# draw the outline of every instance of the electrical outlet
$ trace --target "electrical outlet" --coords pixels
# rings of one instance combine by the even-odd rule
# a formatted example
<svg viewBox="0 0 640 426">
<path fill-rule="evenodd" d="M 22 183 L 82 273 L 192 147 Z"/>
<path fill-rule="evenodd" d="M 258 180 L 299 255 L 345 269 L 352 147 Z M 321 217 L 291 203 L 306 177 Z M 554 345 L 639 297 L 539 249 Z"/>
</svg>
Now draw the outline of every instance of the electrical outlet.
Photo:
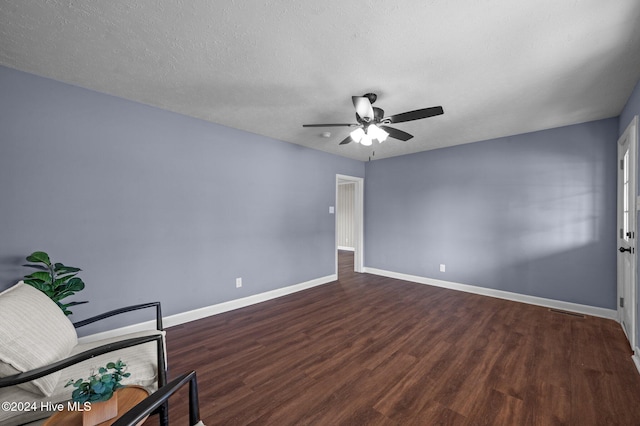
<svg viewBox="0 0 640 426">
<path fill-rule="evenodd" d="M 238 278 L 236 278 L 236 288 L 241 288 L 242 286 L 242 278 L 240 277 Z"/>
<path fill-rule="evenodd" d="M 445 272 L 446 268 L 445 264 L 440 264 L 440 267 L 439 268 L 440 272 Z"/>
</svg>

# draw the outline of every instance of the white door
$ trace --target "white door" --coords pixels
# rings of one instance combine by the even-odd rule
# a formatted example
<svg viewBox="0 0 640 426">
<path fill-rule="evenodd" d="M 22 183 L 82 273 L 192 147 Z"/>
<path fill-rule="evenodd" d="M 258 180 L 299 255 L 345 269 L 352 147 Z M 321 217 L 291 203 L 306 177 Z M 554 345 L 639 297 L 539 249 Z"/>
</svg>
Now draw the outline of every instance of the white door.
<svg viewBox="0 0 640 426">
<path fill-rule="evenodd" d="M 636 320 L 636 219 L 637 215 L 636 204 L 636 182 L 637 116 L 618 140 L 618 222 L 618 260 L 617 265 L 618 287 L 618 313 L 620 322 L 632 348 L 635 349 L 636 343 L 636 334 L 635 330 Z"/>
</svg>

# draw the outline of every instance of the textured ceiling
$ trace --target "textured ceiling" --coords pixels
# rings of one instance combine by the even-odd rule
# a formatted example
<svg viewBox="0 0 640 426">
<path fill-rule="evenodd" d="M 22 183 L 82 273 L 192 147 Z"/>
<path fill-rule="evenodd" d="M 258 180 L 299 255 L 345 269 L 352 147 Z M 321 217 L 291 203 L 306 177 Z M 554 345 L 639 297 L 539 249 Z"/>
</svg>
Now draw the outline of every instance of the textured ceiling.
<svg viewBox="0 0 640 426">
<path fill-rule="evenodd" d="M 17 0 L 0 2 L 0 64 L 72 84 L 278 139 L 366 161 L 375 149 L 375 159 L 611 117 L 619 115 L 640 74 L 640 0 L 571 0 L 402 1 L 278 0 L 216 1 L 102 0 Z M 349 128 L 301 128 L 304 123 L 355 122 L 351 96 L 377 92 L 376 106 L 383 108 L 388 115 L 442 104 L 445 115 L 394 126 L 416 136 L 407 143 L 391 139 L 368 148 L 354 143 L 337 146 L 348 134 Z M 320 137 L 323 130 L 332 132 L 331 138 Z"/>
</svg>

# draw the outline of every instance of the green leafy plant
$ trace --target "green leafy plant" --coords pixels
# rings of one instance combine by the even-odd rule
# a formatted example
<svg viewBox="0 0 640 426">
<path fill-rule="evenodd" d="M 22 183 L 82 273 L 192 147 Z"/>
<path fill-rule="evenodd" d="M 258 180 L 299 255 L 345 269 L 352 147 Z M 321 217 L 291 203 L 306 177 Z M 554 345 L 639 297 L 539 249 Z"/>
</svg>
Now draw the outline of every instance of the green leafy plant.
<svg viewBox="0 0 640 426">
<path fill-rule="evenodd" d="M 73 314 L 68 307 L 80 304 L 87 303 L 87 301 L 63 303 L 61 300 L 78 292 L 84 289 L 85 285 L 83 281 L 75 275 L 82 269 L 74 267 L 66 266 L 61 263 L 52 263 L 47 252 L 36 251 L 25 259 L 32 264 L 25 264 L 24 266 L 38 269 L 38 271 L 24 277 L 24 282 L 36 288 L 44 293 L 52 299 L 62 310 L 67 315 Z"/>
<path fill-rule="evenodd" d="M 100 367 L 97 374 L 92 373 L 86 380 L 82 379 L 74 380 L 70 379 L 64 387 L 72 386 L 75 388 L 72 393 L 72 400 L 80 403 L 105 401 L 111 398 L 117 389 L 123 387 L 119 382 L 124 378 L 130 377 L 131 374 L 126 372 L 127 365 L 119 359 L 117 362 L 110 362 L 104 367 Z"/>
</svg>

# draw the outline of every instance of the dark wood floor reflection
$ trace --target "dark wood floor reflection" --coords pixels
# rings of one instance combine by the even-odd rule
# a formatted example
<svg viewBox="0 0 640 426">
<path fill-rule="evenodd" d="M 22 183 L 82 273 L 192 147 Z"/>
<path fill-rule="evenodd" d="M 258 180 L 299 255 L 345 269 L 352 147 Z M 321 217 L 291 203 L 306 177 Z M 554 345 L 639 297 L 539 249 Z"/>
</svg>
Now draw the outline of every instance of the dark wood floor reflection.
<svg viewBox="0 0 640 426">
<path fill-rule="evenodd" d="M 631 360 L 631 353 L 620 326 L 614 321 L 591 317 L 579 318 L 534 306 L 353 272 L 353 254 L 342 252 L 339 261 L 339 281 L 263 303 L 168 329 L 168 354 L 172 377 L 195 368 L 198 377 L 202 418 L 207 425 L 440 425 L 640 425 L 640 377 Z M 181 392 L 172 399 L 170 412 L 171 424 L 187 424 L 187 392 Z"/>
</svg>

